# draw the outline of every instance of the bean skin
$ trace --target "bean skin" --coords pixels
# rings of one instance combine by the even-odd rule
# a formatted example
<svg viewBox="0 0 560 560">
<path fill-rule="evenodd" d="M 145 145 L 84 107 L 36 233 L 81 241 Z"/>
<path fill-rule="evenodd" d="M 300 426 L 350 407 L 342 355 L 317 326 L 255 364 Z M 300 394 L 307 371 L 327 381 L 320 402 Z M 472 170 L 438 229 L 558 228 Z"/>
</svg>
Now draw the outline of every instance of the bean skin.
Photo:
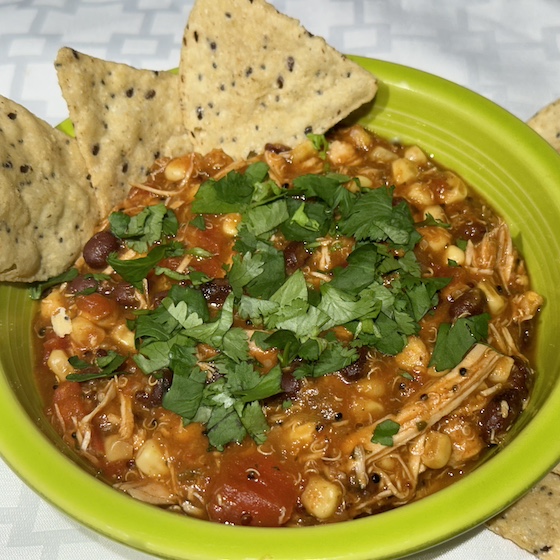
<svg viewBox="0 0 560 560">
<path fill-rule="evenodd" d="M 470 240 L 475 244 L 479 243 L 487 232 L 487 228 L 485 223 L 475 218 L 471 219 L 466 219 L 460 222 L 457 226 L 453 228 L 453 232 L 457 237 L 466 241 Z"/>
<path fill-rule="evenodd" d="M 283 391 L 287 397 L 295 397 L 299 390 L 300 386 L 300 382 L 296 379 L 291 371 L 286 370 L 282 372 L 281 383 L 281 387 Z"/>
<path fill-rule="evenodd" d="M 473 288 L 464 293 L 451 303 L 449 310 L 449 314 L 452 320 L 455 320 L 462 317 L 468 317 L 482 314 L 486 309 L 486 299 L 482 291 L 477 288 Z"/>
<path fill-rule="evenodd" d="M 232 289 L 228 281 L 225 279 L 216 278 L 216 279 L 201 285 L 200 288 L 204 297 L 208 304 L 217 307 L 222 307 L 222 306 Z"/>
<path fill-rule="evenodd" d="M 116 302 L 123 306 L 130 307 L 138 307 L 138 301 L 135 296 L 135 291 L 134 287 L 130 284 L 124 282 L 120 282 L 115 285 L 113 290 L 112 295 Z"/>
<path fill-rule="evenodd" d="M 532 382 L 532 374 L 531 370 L 525 361 L 516 356 L 508 379 L 503 389 L 491 399 L 489 403 L 481 410 L 479 423 L 482 439 L 489 445 L 497 444 L 501 441 L 522 412 L 524 401 L 528 398 Z"/>
<path fill-rule="evenodd" d="M 110 231 L 102 231 L 94 235 L 85 245 L 83 251 L 83 256 L 87 265 L 94 269 L 101 269 L 107 267 L 107 259 L 110 253 L 117 251 L 120 245 L 118 240 Z"/>
<path fill-rule="evenodd" d="M 309 254 L 306 249 L 304 243 L 299 241 L 291 241 L 284 250 L 284 259 L 286 274 L 290 275 L 303 266 L 309 256 Z"/>
<path fill-rule="evenodd" d="M 514 360 L 514 364 L 508 380 L 508 386 L 520 393 L 522 399 L 526 399 L 529 395 L 532 383 L 532 373 L 527 363 L 517 356 L 513 358 Z"/>
<path fill-rule="evenodd" d="M 76 278 L 69 282 L 66 288 L 66 291 L 71 294 L 81 293 L 86 291 L 97 290 L 98 286 L 98 282 L 94 278 L 81 275 L 76 277 Z"/>
<path fill-rule="evenodd" d="M 493 397 L 487 405 L 481 411 L 479 423 L 482 438 L 487 445 L 494 445 L 500 443 L 519 416 L 523 408 L 523 399 L 520 393 L 514 389 L 505 389 Z"/>
<path fill-rule="evenodd" d="M 265 146 L 265 151 L 271 152 L 277 154 L 290 151 L 290 148 L 286 146 L 281 144 L 277 144 L 267 143 Z"/>
<path fill-rule="evenodd" d="M 361 379 L 366 376 L 368 372 L 367 363 L 367 355 L 368 349 L 365 347 L 361 347 L 359 350 L 359 356 L 358 360 L 347 366 L 339 370 L 340 375 L 348 382 L 355 381 Z"/>
</svg>

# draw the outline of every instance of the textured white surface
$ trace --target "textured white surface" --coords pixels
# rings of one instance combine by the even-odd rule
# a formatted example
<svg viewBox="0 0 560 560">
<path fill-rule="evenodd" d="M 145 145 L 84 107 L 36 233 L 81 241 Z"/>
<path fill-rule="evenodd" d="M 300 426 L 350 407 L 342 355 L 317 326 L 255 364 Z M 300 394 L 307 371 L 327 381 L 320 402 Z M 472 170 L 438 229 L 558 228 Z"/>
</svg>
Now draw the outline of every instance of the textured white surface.
<svg viewBox="0 0 560 560">
<path fill-rule="evenodd" d="M 560 96 L 560 3 L 556 0 L 329 0 L 273 0 L 278 9 L 301 20 L 311 32 L 323 36 L 339 50 L 407 65 L 450 79 L 493 100 L 523 120 L 530 118 L 537 110 Z M 150 69 L 165 69 L 177 66 L 182 32 L 193 0 L 24 0 L 18 1 L 0 0 L 0 94 L 19 102 L 53 125 L 67 117 L 67 110 L 59 91 L 53 64 L 56 52 L 62 46 L 70 46 L 93 55 Z M 0 459 L 0 560 L 145 560 L 151 557 L 111 541 L 79 525 L 48 504 L 24 485 Z M 482 527 L 441 546 L 411 559 L 418 560 L 529 560 L 533 557 Z"/>
</svg>

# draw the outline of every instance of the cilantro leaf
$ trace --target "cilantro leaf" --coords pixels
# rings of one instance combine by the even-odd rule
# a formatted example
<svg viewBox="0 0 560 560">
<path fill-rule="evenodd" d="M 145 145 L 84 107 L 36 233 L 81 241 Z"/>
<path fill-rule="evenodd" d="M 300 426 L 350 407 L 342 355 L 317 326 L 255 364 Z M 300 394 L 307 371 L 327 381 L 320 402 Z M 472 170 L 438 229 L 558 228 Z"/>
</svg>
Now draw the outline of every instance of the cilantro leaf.
<svg viewBox="0 0 560 560">
<path fill-rule="evenodd" d="M 237 327 L 232 327 L 224 334 L 221 345 L 222 352 L 238 363 L 249 359 L 249 349 L 247 331 L 244 329 Z"/>
<path fill-rule="evenodd" d="M 33 300 L 39 300 L 46 291 L 51 288 L 62 283 L 71 281 L 77 277 L 79 273 L 76 268 L 71 268 L 61 274 L 51 278 L 46 281 L 33 284 L 29 289 L 29 297 Z"/>
<path fill-rule="evenodd" d="M 400 429 L 400 425 L 396 422 L 392 420 L 388 419 L 379 423 L 375 428 L 371 441 L 373 443 L 377 443 L 385 446 L 392 447 L 394 442 L 393 441 L 393 437 L 398 433 Z"/>
<path fill-rule="evenodd" d="M 263 254 L 247 252 L 242 256 L 238 255 L 234 255 L 232 261 L 232 265 L 229 270 L 227 276 L 233 292 L 238 298 L 243 294 L 243 288 L 262 273 L 264 269 L 264 258 Z"/>
<path fill-rule="evenodd" d="M 266 433 L 269 428 L 266 418 L 260 405 L 256 400 L 247 404 L 241 409 L 240 419 L 243 426 L 250 437 L 255 441 L 257 445 L 260 445 L 266 441 Z"/>
<path fill-rule="evenodd" d="M 392 201 L 394 188 L 381 187 L 367 191 L 355 199 L 350 212 L 343 216 L 339 223 L 340 231 L 346 235 L 354 235 L 358 240 L 387 241 L 396 247 L 403 247 L 411 250 L 421 237 L 417 231 L 408 205 L 404 202 L 393 207 Z"/>
<path fill-rule="evenodd" d="M 268 173 L 268 166 L 262 162 L 258 162 L 249 166 L 243 175 L 235 170 L 230 172 L 224 177 L 217 181 L 210 179 L 202 184 L 196 194 L 191 207 L 193 212 L 200 214 L 209 213 L 213 214 L 232 213 L 243 213 L 249 206 L 253 197 L 255 183 L 263 181 Z"/>
<path fill-rule="evenodd" d="M 378 266 L 383 256 L 379 255 L 376 244 L 369 243 L 358 247 L 347 257 L 347 267 L 335 269 L 333 278 L 330 284 L 337 289 L 347 293 L 357 295 L 360 291 L 369 286 L 379 277 Z"/>
<path fill-rule="evenodd" d="M 319 157 L 322 159 L 326 159 L 327 153 L 329 147 L 329 143 L 324 134 L 316 134 L 310 133 L 306 136 L 311 142 L 315 150 L 319 153 Z"/>
<path fill-rule="evenodd" d="M 249 208 L 243 215 L 243 223 L 246 228 L 257 237 L 274 229 L 289 218 L 289 214 L 285 200 L 277 200 L 268 204 Z"/>
<path fill-rule="evenodd" d="M 206 431 L 210 445 L 221 452 L 227 444 L 233 442 L 241 442 L 247 434 L 247 431 L 241 420 L 240 416 L 243 412 L 243 407 L 238 411 L 232 406 L 226 407 L 224 406 L 211 408 L 210 415 L 206 423 Z"/>
<path fill-rule="evenodd" d="M 490 317 L 487 313 L 470 317 L 460 318 L 453 324 L 448 323 L 444 323 L 440 325 L 435 345 L 429 365 L 434 367 L 438 371 L 442 371 L 448 369 L 452 369 L 460 363 L 468 352 L 477 342 L 481 342 L 487 339 L 488 335 L 488 325 Z"/>
<path fill-rule="evenodd" d="M 328 283 L 321 286 L 321 301 L 318 307 L 320 311 L 322 311 L 331 319 L 321 327 L 327 329 L 340 325 L 371 315 L 379 307 L 373 299 L 369 297 L 364 297 L 356 299 Z"/>
<path fill-rule="evenodd" d="M 286 277 L 284 259 L 283 253 L 279 251 L 269 244 L 258 242 L 257 247 L 257 253 L 263 258 L 263 269 L 260 275 L 251 280 L 246 287 L 246 291 L 250 296 L 255 297 L 267 298 L 277 290 L 282 284 Z"/>
<path fill-rule="evenodd" d="M 121 239 L 125 240 L 127 245 L 132 249 L 139 253 L 143 253 L 147 252 L 149 246 L 161 240 L 166 236 L 175 236 L 178 230 L 178 221 L 174 212 L 166 207 L 162 202 L 155 205 L 146 207 L 139 213 L 131 217 L 127 214 L 122 212 L 114 212 L 109 217 L 109 221 L 112 233 Z"/>
<path fill-rule="evenodd" d="M 333 210 L 338 206 L 343 216 L 348 214 L 355 196 L 344 185 L 352 179 L 344 175 L 334 174 L 318 175 L 310 174 L 297 177 L 294 180 L 294 193 L 303 195 L 307 198 L 316 198 L 325 201 L 330 209 Z"/>
<path fill-rule="evenodd" d="M 264 375 L 260 375 L 249 362 L 242 362 L 235 365 L 233 369 L 227 374 L 227 384 L 233 396 L 243 403 L 265 399 L 281 392 L 281 381 L 282 373 L 280 367 L 277 365 Z"/>
<path fill-rule="evenodd" d="M 165 340 L 148 341 L 140 345 L 138 349 L 138 353 L 133 356 L 134 361 L 142 370 L 146 374 L 150 374 L 169 367 L 172 359 L 172 349 L 175 345 L 184 346 L 192 346 L 193 342 L 184 333 L 180 332 L 170 338 Z"/>
<path fill-rule="evenodd" d="M 233 324 L 233 305 L 234 295 L 230 293 L 225 300 L 216 320 L 198 325 L 188 329 L 188 336 L 194 339 L 207 344 L 216 348 L 220 348 L 224 337 Z"/>
<path fill-rule="evenodd" d="M 202 401 L 204 388 L 206 383 L 206 373 L 196 366 L 196 361 L 195 348 L 186 346 L 174 345 L 171 351 L 170 365 L 174 373 L 172 383 L 169 389 L 163 396 L 162 405 L 167 409 L 181 416 L 186 423 L 193 420 L 199 408 Z"/>
<path fill-rule="evenodd" d="M 326 235 L 331 225 L 332 217 L 332 213 L 328 207 L 322 202 L 316 201 L 305 202 L 290 197 L 286 201 L 289 219 L 283 222 L 279 228 L 287 240 L 294 241 L 314 241 L 319 237 Z"/>
<path fill-rule="evenodd" d="M 270 301 L 243 295 L 240 299 L 238 309 L 238 315 L 245 320 L 249 319 L 254 325 L 261 325 L 264 323 L 264 319 L 276 311 L 279 306 L 277 303 Z"/>
<path fill-rule="evenodd" d="M 172 256 L 179 256 L 184 254 L 184 247 L 181 243 L 173 242 L 174 243 L 155 246 L 145 257 L 128 260 L 123 260 L 119 259 L 116 253 L 112 253 L 107 257 L 107 262 L 124 280 L 132 285 L 140 291 L 143 291 L 143 281 L 151 270 L 164 258 Z"/>
<path fill-rule="evenodd" d="M 67 375 L 66 380 L 80 382 L 89 381 L 94 379 L 107 378 L 113 377 L 122 364 L 126 361 L 127 357 L 119 354 L 114 351 L 108 351 L 106 356 L 98 356 L 92 363 L 82 360 L 75 356 L 69 357 L 69 363 L 76 369 L 85 371 L 74 373 Z"/>
</svg>

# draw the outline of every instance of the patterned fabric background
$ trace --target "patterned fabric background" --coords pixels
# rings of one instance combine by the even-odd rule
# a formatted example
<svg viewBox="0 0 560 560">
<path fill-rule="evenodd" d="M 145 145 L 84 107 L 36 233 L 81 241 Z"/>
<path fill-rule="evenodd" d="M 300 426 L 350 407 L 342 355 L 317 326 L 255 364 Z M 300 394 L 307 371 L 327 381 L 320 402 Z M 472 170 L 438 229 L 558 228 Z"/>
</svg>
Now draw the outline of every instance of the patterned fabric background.
<svg viewBox="0 0 560 560">
<path fill-rule="evenodd" d="M 525 121 L 542 107 L 560 96 L 560 2 L 556 0 L 358 0 L 272 0 L 278 9 L 301 20 L 312 33 L 321 35 L 341 51 L 378 58 L 418 68 L 462 84 L 495 101 Z M 178 66 L 180 40 L 193 0 L 26 0 L 16 1 L 0 0 L 0 94 L 18 101 L 53 125 L 67 117 L 67 110 L 58 88 L 53 63 L 58 48 L 67 45 L 93 55 L 152 69 L 165 69 Z M 0 460 L 0 558 L 4 560 L 146 560 L 150 557 L 104 538 L 81 526 L 45 502 L 31 490 Z M 413 560 L 521 560 L 533 557 L 486 530 L 479 528 L 432 551 L 415 556 Z"/>
</svg>

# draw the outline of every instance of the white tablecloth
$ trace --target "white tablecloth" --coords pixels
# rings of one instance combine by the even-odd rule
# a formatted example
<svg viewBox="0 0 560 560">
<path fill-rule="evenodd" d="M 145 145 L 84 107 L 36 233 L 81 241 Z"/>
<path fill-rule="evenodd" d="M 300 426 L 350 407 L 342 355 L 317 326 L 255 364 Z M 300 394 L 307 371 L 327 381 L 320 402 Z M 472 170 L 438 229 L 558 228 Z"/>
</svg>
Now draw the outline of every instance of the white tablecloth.
<svg viewBox="0 0 560 560">
<path fill-rule="evenodd" d="M 560 96 L 560 1 L 554 0 L 274 0 L 277 9 L 301 20 L 312 33 L 324 36 L 332 45 L 344 52 L 378 58 L 411 66 L 439 75 L 468 87 L 498 103 L 523 120 L 530 118 L 537 110 Z M 54 125 L 67 117 L 67 110 L 58 88 L 53 63 L 58 47 L 70 46 L 92 55 L 151 69 L 165 69 L 177 66 L 183 29 L 193 0 L 24 0 L 20 1 L 0 0 L 0 94 L 15 100 Z M 111 541 L 77 524 L 37 496 L 0 460 L 0 558 L 4 560 L 145 560 L 151 557 Z M 482 527 L 435 549 L 416 556 L 412 560 L 529 560 L 533 557 Z"/>
</svg>

